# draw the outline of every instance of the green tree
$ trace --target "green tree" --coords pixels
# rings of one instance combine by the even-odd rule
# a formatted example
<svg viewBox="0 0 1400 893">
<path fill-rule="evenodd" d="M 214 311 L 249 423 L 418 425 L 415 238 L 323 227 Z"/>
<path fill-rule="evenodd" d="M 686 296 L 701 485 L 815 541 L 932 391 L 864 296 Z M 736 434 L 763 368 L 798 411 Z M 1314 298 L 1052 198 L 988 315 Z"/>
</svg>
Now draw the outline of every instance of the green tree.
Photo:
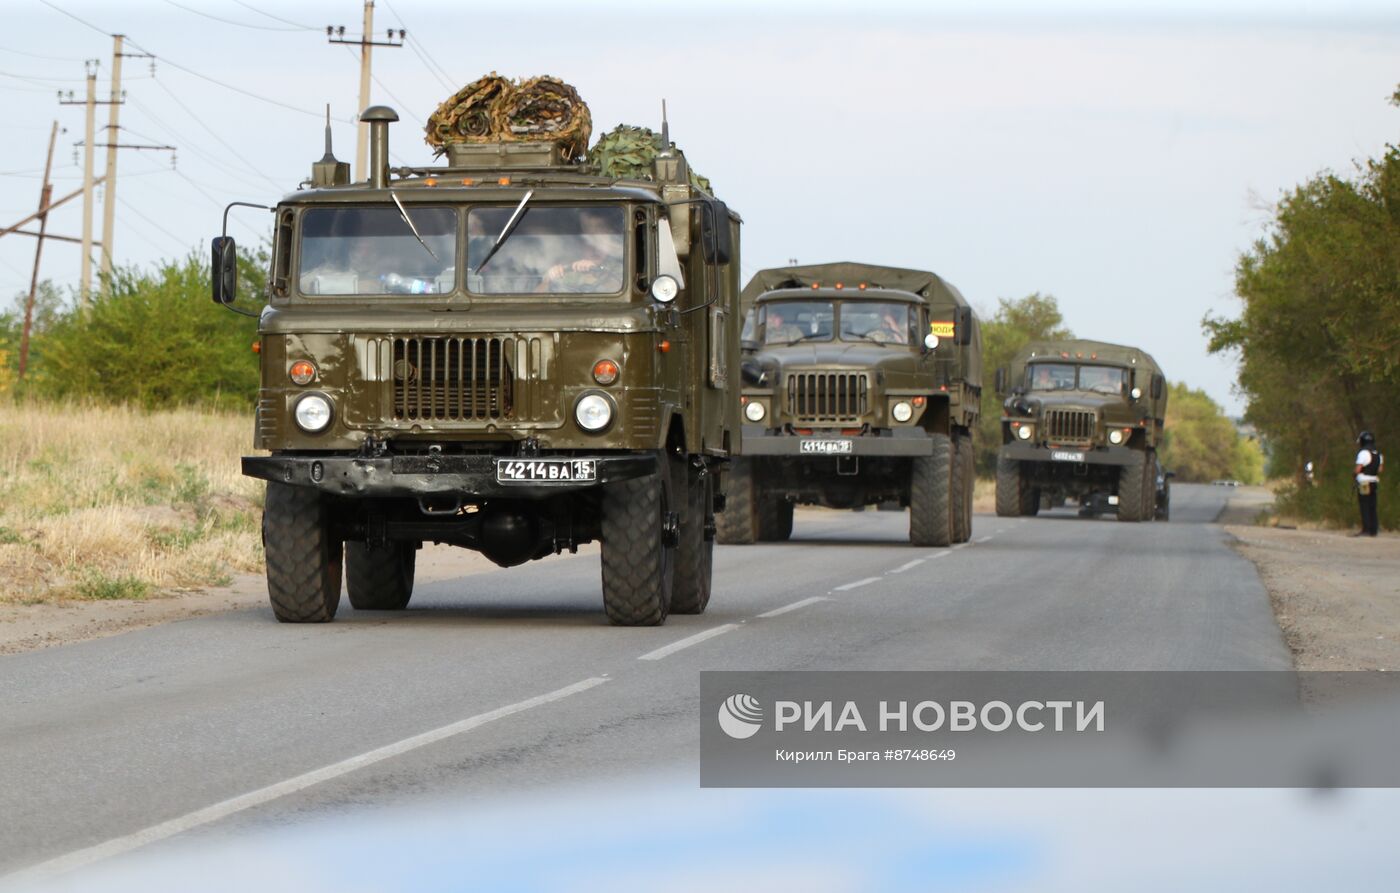
<svg viewBox="0 0 1400 893">
<path fill-rule="evenodd" d="M 42 338 L 42 362 L 36 365 L 32 390 L 44 396 L 90 398 L 152 407 L 191 403 L 251 405 L 258 390 L 258 365 L 250 347 L 256 338 L 257 320 L 232 314 L 210 301 L 209 265 L 193 254 L 180 262 L 168 261 L 151 270 L 121 269 L 114 274 L 107 294 L 96 297 L 87 309 L 71 309 L 50 323 Z M 254 308 L 264 280 L 260 262 L 240 260 L 241 303 Z"/>
<path fill-rule="evenodd" d="M 996 313 L 982 323 L 984 383 L 981 401 L 981 413 L 977 435 L 977 463 L 980 474 L 989 475 L 995 474 L 996 457 L 1001 444 L 1001 429 L 1002 399 L 995 394 L 994 382 L 995 370 L 1008 365 L 1015 354 L 1029 341 L 1065 339 L 1075 337 L 1064 322 L 1055 297 L 1036 292 L 1019 299 L 999 299 Z"/>
<path fill-rule="evenodd" d="M 1268 233 L 1240 257 L 1236 270 L 1236 292 L 1245 305 L 1238 319 L 1204 319 L 1212 352 L 1231 352 L 1240 359 L 1239 386 L 1250 401 L 1246 416 L 1270 439 L 1272 474 L 1293 479 L 1284 497 L 1286 506 L 1309 516 L 1354 524 L 1356 511 L 1351 482 L 1355 435 L 1364 428 L 1375 432 L 1383 449 L 1400 441 L 1400 301 L 1400 150 L 1391 145 L 1381 157 L 1360 163 L 1351 179 L 1325 172 L 1286 194 L 1277 205 Z M 1380 501 L 1382 525 L 1400 526 L 1400 474 L 1383 478 Z M 1307 462 L 1314 463 L 1315 483 L 1310 485 L 1302 472 Z"/>
<path fill-rule="evenodd" d="M 1181 382 L 1169 386 L 1168 410 L 1160 456 L 1164 467 L 1175 472 L 1181 481 L 1207 481 L 1219 479 L 1234 479 L 1249 483 L 1259 483 L 1262 479 L 1263 456 L 1256 442 L 1240 436 L 1233 422 L 1204 391 L 1192 389 Z"/>
</svg>

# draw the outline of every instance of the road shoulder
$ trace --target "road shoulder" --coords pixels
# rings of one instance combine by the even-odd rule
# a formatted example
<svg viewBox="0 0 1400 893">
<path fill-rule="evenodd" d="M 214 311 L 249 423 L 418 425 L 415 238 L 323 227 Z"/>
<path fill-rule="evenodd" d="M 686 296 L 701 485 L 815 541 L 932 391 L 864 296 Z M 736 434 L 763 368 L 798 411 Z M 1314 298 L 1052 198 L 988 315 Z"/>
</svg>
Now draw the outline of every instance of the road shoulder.
<svg viewBox="0 0 1400 893">
<path fill-rule="evenodd" d="M 1386 535 L 1376 538 L 1351 538 L 1346 533 L 1227 524 L 1224 529 L 1234 538 L 1234 548 L 1255 565 L 1270 597 L 1272 608 L 1299 671 L 1368 670 L 1400 670 L 1400 536 Z"/>
</svg>

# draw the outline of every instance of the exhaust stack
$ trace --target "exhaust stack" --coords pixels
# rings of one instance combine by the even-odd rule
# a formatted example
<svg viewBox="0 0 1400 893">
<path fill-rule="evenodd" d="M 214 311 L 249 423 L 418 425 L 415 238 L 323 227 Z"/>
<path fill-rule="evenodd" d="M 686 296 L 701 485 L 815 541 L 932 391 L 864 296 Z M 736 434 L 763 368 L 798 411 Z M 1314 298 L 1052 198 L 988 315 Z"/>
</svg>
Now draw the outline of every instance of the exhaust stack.
<svg viewBox="0 0 1400 893">
<path fill-rule="evenodd" d="M 373 188 L 386 188 L 389 180 L 388 124 L 399 120 L 399 116 L 392 108 L 385 106 L 372 106 L 362 113 L 360 120 L 369 125 L 368 183 Z"/>
</svg>

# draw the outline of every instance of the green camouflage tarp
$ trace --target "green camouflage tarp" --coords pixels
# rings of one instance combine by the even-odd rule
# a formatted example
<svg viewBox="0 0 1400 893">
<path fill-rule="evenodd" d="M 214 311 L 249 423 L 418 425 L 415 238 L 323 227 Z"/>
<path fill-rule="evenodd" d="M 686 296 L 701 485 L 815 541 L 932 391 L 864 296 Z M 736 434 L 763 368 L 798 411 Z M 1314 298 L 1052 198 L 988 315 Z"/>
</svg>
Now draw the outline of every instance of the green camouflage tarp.
<svg viewBox="0 0 1400 893">
<path fill-rule="evenodd" d="M 621 179 L 651 179 L 653 161 L 659 151 L 660 136 L 648 128 L 628 125 L 621 125 L 601 136 L 588 154 L 589 160 L 605 176 Z M 714 194 L 709 180 L 690 169 L 690 183 L 707 193 Z"/>
</svg>

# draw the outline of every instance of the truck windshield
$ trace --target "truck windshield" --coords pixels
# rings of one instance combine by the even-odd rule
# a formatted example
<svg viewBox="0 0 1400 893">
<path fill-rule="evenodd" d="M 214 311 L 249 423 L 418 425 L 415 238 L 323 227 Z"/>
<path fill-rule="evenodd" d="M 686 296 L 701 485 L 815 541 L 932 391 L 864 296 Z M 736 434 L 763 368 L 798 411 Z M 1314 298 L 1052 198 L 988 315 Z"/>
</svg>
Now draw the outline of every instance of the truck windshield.
<svg viewBox="0 0 1400 893">
<path fill-rule="evenodd" d="M 842 305 L 840 317 L 840 336 L 842 340 L 865 340 L 883 344 L 906 345 L 912 343 L 914 323 L 911 306 L 905 303 L 863 302 L 846 302 Z"/>
<path fill-rule="evenodd" d="M 1121 394 L 1126 392 L 1128 380 L 1128 370 L 1116 367 L 1093 365 L 1080 366 L 1070 363 L 1034 363 L 1029 366 L 1027 375 L 1031 391 L 1083 390 L 1106 394 Z"/>
<path fill-rule="evenodd" d="M 431 253 L 420 244 L 397 207 L 369 208 L 321 208 L 308 210 L 301 219 L 299 285 L 303 294 L 324 295 L 441 294 L 452 292 L 455 283 L 457 215 L 451 208 L 409 206 L 406 210 Z"/>
<path fill-rule="evenodd" d="M 589 207 L 549 207 L 533 203 L 527 206 L 515 229 L 483 270 L 477 271 L 512 214 L 514 207 L 474 207 L 468 214 L 468 289 L 473 293 L 487 295 L 542 293 L 585 294 L 615 294 L 621 291 L 625 282 L 624 211 L 620 206 Z"/>
<path fill-rule="evenodd" d="M 783 301 L 766 304 L 763 310 L 763 339 L 765 344 L 783 344 L 801 341 L 829 341 L 833 338 L 834 305 L 828 301 Z"/>
</svg>

